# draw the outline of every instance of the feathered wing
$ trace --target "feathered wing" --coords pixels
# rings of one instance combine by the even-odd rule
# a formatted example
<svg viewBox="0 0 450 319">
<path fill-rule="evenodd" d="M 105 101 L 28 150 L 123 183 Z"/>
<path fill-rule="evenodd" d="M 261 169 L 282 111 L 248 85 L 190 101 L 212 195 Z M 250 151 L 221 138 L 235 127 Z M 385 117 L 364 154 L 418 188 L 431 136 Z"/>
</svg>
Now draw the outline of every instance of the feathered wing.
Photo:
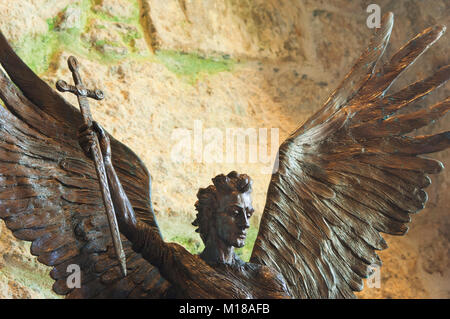
<svg viewBox="0 0 450 319">
<path fill-rule="evenodd" d="M 53 268 L 50 274 L 55 281 L 53 289 L 56 293 L 72 298 L 114 297 L 123 298 L 148 298 L 161 297 L 170 285 L 160 274 L 158 270 L 133 251 L 130 242 L 122 235 L 122 241 L 127 258 L 128 276 L 122 277 L 116 260 L 98 181 L 93 163 L 83 153 L 77 141 L 77 129 L 82 123 L 81 113 L 67 102 L 29 69 L 13 51 L 0 32 L 0 62 L 9 75 L 10 80 L 0 68 L 0 97 L 6 107 L 0 106 L 0 217 L 18 239 L 32 241 L 31 254 L 38 256 L 39 261 Z M 113 164 L 138 217 L 159 232 L 150 200 L 150 177 L 144 165 L 130 149 L 111 137 Z M 81 288 L 69 289 L 65 281 L 72 271 L 67 268 L 71 263 L 81 267 Z"/>
<path fill-rule="evenodd" d="M 410 137 L 406 134 L 439 118 L 450 108 L 449 98 L 429 108 L 406 114 L 394 114 L 399 110 L 430 92 L 445 82 L 450 76 L 450 66 L 443 67 L 430 77 L 390 95 L 385 94 L 396 78 L 442 35 L 446 28 L 439 26 L 428 28 L 407 43 L 376 73 L 375 68 L 387 44 L 393 25 L 393 14 L 384 16 L 382 26 L 375 35 L 369 46 L 335 92 L 330 97 L 322 108 L 284 142 L 279 148 L 279 169 L 272 176 L 258 234 L 250 261 L 267 265 L 279 271 L 284 276 L 291 296 L 298 298 L 354 298 L 353 292 L 363 289 L 363 280 L 371 273 L 371 266 L 382 265 L 375 251 L 388 247 L 379 232 L 403 236 L 407 232 L 410 215 L 423 209 L 428 196 L 423 189 L 431 183 L 428 174 L 439 173 L 444 166 L 439 162 L 419 155 L 440 151 L 450 146 L 450 132 L 427 136 Z"/>
</svg>

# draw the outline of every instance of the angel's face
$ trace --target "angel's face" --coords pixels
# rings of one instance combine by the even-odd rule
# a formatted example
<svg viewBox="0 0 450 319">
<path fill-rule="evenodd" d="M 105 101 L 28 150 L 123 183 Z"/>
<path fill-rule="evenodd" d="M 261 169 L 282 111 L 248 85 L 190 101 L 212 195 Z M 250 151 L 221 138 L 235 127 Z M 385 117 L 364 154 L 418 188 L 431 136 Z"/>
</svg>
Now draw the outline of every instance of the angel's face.
<svg viewBox="0 0 450 319">
<path fill-rule="evenodd" d="M 249 192 L 245 193 L 233 192 L 233 193 L 219 196 L 219 207 L 216 214 L 215 226 L 219 239 L 223 241 L 228 246 L 233 246 L 239 248 L 244 246 L 247 234 L 247 229 L 250 227 L 249 220 L 254 211 L 252 204 L 251 196 Z"/>
</svg>

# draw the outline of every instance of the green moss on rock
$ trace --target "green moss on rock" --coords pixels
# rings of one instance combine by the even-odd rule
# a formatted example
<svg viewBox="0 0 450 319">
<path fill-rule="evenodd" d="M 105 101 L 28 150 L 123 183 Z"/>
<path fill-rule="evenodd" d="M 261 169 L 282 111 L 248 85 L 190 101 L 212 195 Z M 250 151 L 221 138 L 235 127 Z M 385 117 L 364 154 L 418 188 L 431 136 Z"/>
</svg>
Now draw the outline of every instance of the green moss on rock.
<svg viewBox="0 0 450 319">
<path fill-rule="evenodd" d="M 153 56 L 147 47 L 137 41 L 144 41 L 144 31 L 140 23 L 138 0 L 121 0 L 129 3 L 131 7 L 126 16 L 112 16 L 110 12 L 103 10 L 101 6 L 102 2 L 97 0 L 81 0 L 64 8 L 57 16 L 47 19 L 48 30 L 45 34 L 25 36 L 21 41 L 12 45 L 18 54 L 36 73 L 41 74 L 47 71 L 52 61 L 62 50 L 97 61 L 103 64 L 110 64 L 119 62 L 125 59 L 150 59 L 151 61 L 164 64 L 170 71 L 178 75 L 192 85 L 204 76 L 232 70 L 235 63 L 228 55 L 218 58 L 204 57 L 199 54 L 165 50 L 158 51 Z M 108 33 L 113 35 L 114 39 L 108 38 Z M 106 35 L 97 35 L 103 30 Z"/>
<path fill-rule="evenodd" d="M 47 19 L 48 29 L 47 33 L 39 35 L 32 35 L 26 36 L 19 42 L 12 44 L 18 54 L 36 73 L 41 74 L 47 70 L 54 56 L 59 52 L 63 50 L 107 64 L 116 62 L 125 58 L 141 57 L 150 54 L 137 54 L 135 46 L 135 40 L 143 38 L 143 31 L 139 21 L 139 8 L 136 0 L 128 0 L 133 8 L 131 16 L 118 18 L 117 19 L 94 10 L 95 6 L 95 1 L 89 0 L 83 0 L 69 5 L 56 16 L 51 18 Z M 103 45 L 98 42 L 91 43 L 86 37 L 83 37 L 89 29 L 93 20 L 104 21 L 104 24 L 99 24 L 99 29 L 106 28 L 107 22 L 120 22 L 126 24 L 122 32 L 119 32 L 124 43 L 114 43 L 105 39 Z M 80 12 L 80 16 L 75 26 L 64 24 L 69 9 L 72 12 Z"/>
<path fill-rule="evenodd" d="M 167 69 L 187 80 L 187 82 L 192 84 L 206 75 L 210 75 L 226 71 L 232 71 L 232 70 L 236 63 L 234 60 L 227 58 L 207 58 L 194 53 L 190 53 L 166 50 L 161 50 L 156 52 L 156 59 L 167 67 Z"/>
<path fill-rule="evenodd" d="M 14 282 L 19 286 L 27 287 L 28 289 L 33 291 L 38 295 L 48 299 L 63 298 L 53 292 L 52 287 L 54 280 L 50 278 L 48 272 L 39 268 L 38 269 L 34 263 L 29 264 L 23 261 L 14 260 L 10 260 L 7 264 L 0 268 L 0 276 L 3 278 L 13 278 Z M 26 243 L 28 247 L 31 244 Z"/>
</svg>

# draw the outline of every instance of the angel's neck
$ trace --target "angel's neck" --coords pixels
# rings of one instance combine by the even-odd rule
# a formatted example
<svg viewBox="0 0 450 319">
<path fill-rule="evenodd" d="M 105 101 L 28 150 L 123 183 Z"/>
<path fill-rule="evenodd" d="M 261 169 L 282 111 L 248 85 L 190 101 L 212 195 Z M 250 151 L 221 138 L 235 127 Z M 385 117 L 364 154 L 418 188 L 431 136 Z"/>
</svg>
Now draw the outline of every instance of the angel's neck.
<svg viewBox="0 0 450 319">
<path fill-rule="evenodd" d="M 200 256 L 204 261 L 210 264 L 222 263 L 225 264 L 234 264 L 235 260 L 234 246 L 227 246 L 222 240 L 213 241 L 208 240 L 203 251 Z"/>
</svg>

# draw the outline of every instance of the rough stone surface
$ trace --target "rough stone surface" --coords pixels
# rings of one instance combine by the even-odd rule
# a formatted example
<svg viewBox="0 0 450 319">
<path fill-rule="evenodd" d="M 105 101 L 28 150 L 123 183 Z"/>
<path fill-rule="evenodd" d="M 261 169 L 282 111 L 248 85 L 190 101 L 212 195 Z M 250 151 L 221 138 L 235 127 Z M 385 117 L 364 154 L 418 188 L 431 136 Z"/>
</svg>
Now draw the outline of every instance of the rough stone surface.
<svg viewBox="0 0 450 319">
<path fill-rule="evenodd" d="M 130 5 L 130 1 L 126 0 L 99 0 L 94 2 L 93 10 L 97 12 L 102 12 L 112 18 L 126 18 L 132 15 L 132 11 L 136 8 L 134 7 L 136 6 Z"/>
<path fill-rule="evenodd" d="M 167 49 L 205 52 L 212 53 L 230 54 L 234 56 L 242 56 L 261 59 L 262 57 L 275 58 L 292 55 L 302 55 L 303 43 L 307 39 L 301 35 L 307 34 L 304 23 L 305 17 L 305 8 L 300 2 L 294 1 L 265 0 L 243 1 L 230 0 L 224 1 L 220 0 L 202 1 L 174 0 L 165 1 L 151 0 L 143 0 L 143 7 L 147 13 L 144 17 L 150 32 L 154 39 L 155 47 Z"/>
<path fill-rule="evenodd" d="M 9 1 L 0 1 L 0 10 L 2 18 L 1 26 L 2 30 L 6 37 L 12 41 L 16 41 L 21 40 L 24 36 L 40 34 L 47 32 L 47 26 L 46 19 L 55 16 L 71 3 L 75 2 L 75 0 L 31 0 L 27 1 L 17 0 L 13 0 Z"/>
<path fill-rule="evenodd" d="M 318 108 L 343 77 L 367 44 L 371 32 L 366 25 L 366 8 L 370 1 L 262 1 L 215 1 L 154 0 L 84 1 L 21 0 L 0 2 L 0 27 L 11 42 L 21 45 L 23 38 L 30 37 L 31 45 L 38 49 L 41 43 L 32 41 L 33 37 L 49 33 L 48 18 L 63 17 L 68 4 L 89 11 L 87 22 L 80 21 L 82 27 L 79 36 L 84 48 L 78 49 L 63 43 L 49 56 L 50 64 L 41 75 L 51 86 L 60 78 L 67 80 L 71 78 L 66 65 L 67 56 L 74 54 L 79 58 L 86 85 L 103 89 L 108 94 L 104 102 L 91 104 L 94 117 L 112 134 L 131 148 L 144 160 L 153 178 L 153 202 L 165 238 L 199 246 L 199 240 L 189 223 L 193 217 L 197 189 L 208 185 L 216 174 L 235 170 L 248 173 L 254 180 L 254 205 L 257 212 L 262 212 L 270 176 L 261 169 L 268 166 L 261 163 L 222 163 L 196 162 L 192 151 L 185 162 L 173 162 L 174 145 L 179 145 L 180 139 L 175 136 L 176 129 L 192 130 L 201 123 L 206 153 L 219 144 L 210 129 L 215 129 L 225 137 L 226 128 L 279 128 L 280 142 Z M 380 288 L 367 288 L 357 295 L 363 298 L 450 298 L 449 201 L 450 172 L 446 170 L 434 179 L 428 191 L 429 201 L 427 208 L 413 218 L 409 233 L 404 237 L 386 236 L 389 248 L 379 253 L 382 260 Z M 42 266 L 29 253 L 29 245 L 16 240 L 0 222 L 0 298 L 44 298 L 55 297 L 48 292 L 52 283 L 47 274 L 50 268 Z M 379 0 L 382 12 L 394 11 L 395 24 L 387 57 L 425 27 L 438 23 L 450 25 L 450 5 L 444 1 L 397 1 Z M 394 90 L 426 76 L 448 62 L 449 38 L 447 34 L 394 85 Z M 448 116 L 417 134 L 448 130 L 450 120 Z M 447 85 L 419 103 L 430 104 L 448 96 L 450 89 Z M 432 156 L 449 166 L 449 150 Z M 195 143 L 193 136 L 184 142 Z M 73 97 L 66 96 L 73 103 L 77 103 Z M 84 10 L 79 19 L 87 14 Z"/>
</svg>

